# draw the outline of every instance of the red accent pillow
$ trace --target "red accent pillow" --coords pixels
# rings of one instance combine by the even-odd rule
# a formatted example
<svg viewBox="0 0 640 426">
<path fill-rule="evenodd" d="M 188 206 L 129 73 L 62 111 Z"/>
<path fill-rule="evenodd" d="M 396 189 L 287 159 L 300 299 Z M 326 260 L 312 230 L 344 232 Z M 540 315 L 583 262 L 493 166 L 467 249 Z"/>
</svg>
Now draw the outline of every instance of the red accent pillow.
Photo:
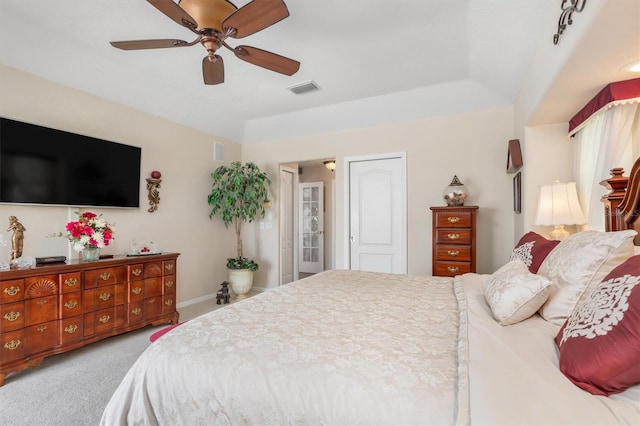
<svg viewBox="0 0 640 426">
<path fill-rule="evenodd" d="M 640 384 L 640 255 L 636 255 L 622 263 L 606 276 L 582 305 L 577 306 L 560 330 L 555 339 L 560 351 L 560 370 L 577 386 L 593 394 L 600 395 L 609 395 L 622 392 L 633 385 Z"/>
<path fill-rule="evenodd" d="M 510 260 L 520 259 L 526 264 L 530 271 L 535 274 L 546 257 L 560 242 L 556 240 L 549 240 L 542 236 L 532 231 L 524 235 L 517 244 L 511 254 Z"/>
<path fill-rule="evenodd" d="M 149 339 L 152 343 L 153 342 L 168 332 L 175 328 L 184 323 L 183 321 L 183 323 L 179 323 L 173 324 L 158 331 L 152 334 Z"/>
</svg>

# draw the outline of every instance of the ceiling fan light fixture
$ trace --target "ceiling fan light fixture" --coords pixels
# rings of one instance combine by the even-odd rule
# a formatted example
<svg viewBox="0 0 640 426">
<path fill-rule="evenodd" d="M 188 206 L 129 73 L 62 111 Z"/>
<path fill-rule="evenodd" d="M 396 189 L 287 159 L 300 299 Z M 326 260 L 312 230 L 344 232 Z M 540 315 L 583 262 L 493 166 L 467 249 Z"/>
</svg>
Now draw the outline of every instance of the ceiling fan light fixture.
<svg viewBox="0 0 640 426">
<path fill-rule="evenodd" d="M 194 18 L 198 25 L 197 30 L 205 28 L 214 29 L 220 33 L 223 33 L 222 23 L 228 16 L 237 10 L 237 6 L 226 0 L 180 0 L 178 5 Z"/>
<path fill-rule="evenodd" d="M 294 93 L 298 95 L 310 92 L 319 90 L 321 88 L 312 80 L 302 82 L 287 87 L 287 89 Z"/>
</svg>

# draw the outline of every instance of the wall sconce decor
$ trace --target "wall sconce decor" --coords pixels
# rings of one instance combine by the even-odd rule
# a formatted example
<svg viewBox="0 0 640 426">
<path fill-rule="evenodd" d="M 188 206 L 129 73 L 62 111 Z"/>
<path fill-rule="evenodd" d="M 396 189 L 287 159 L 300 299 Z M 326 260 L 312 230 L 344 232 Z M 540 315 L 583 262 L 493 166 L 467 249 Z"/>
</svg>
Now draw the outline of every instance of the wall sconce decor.
<svg viewBox="0 0 640 426">
<path fill-rule="evenodd" d="M 579 225 L 587 222 L 581 208 L 578 200 L 575 182 L 562 183 L 556 181 L 551 185 L 544 185 L 540 187 L 537 212 L 534 225 L 539 226 L 554 226 L 554 230 L 550 234 L 550 238 L 554 240 L 562 240 L 568 236 L 569 232 L 564 229 L 564 225 Z"/>
<path fill-rule="evenodd" d="M 323 161 L 324 166 L 329 170 L 331 171 L 335 171 L 336 167 L 336 164 L 335 159 L 331 159 Z"/>
<path fill-rule="evenodd" d="M 159 190 L 161 182 L 161 173 L 157 170 L 151 172 L 151 178 L 146 178 L 147 184 L 148 196 L 150 208 L 147 211 L 151 213 L 157 210 L 160 199 L 159 194 Z"/>
<path fill-rule="evenodd" d="M 559 19 L 557 33 L 553 37 L 553 41 L 554 45 L 557 45 L 560 37 L 567 27 L 567 26 L 572 24 L 572 14 L 575 12 L 581 13 L 584 8 L 586 4 L 586 0 L 562 0 L 561 7 L 562 11 Z"/>
</svg>

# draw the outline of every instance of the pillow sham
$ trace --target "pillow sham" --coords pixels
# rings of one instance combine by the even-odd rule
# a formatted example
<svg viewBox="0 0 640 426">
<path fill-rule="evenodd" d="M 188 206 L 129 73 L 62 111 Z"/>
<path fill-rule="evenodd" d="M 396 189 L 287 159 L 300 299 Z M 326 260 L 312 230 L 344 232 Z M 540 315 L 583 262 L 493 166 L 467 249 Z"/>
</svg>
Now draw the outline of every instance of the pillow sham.
<svg viewBox="0 0 640 426">
<path fill-rule="evenodd" d="M 484 288 L 484 294 L 495 319 L 502 325 L 511 325 L 522 321 L 535 314 L 546 300 L 549 294 L 551 281 L 542 276 L 531 273 L 525 263 L 520 258 L 511 261 L 496 271 L 490 278 Z"/>
<path fill-rule="evenodd" d="M 532 273 L 537 273 L 540 266 L 549 253 L 561 242 L 557 240 L 549 240 L 542 236 L 532 231 L 522 236 L 511 253 L 510 260 L 521 259 L 526 265 Z"/>
<path fill-rule="evenodd" d="M 561 326 L 569 316 L 576 305 L 585 299 L 610 271 L 633 255 L 633 239 L 637 233 L 633 230 L 629 230 L 613 232 L 604 232 L 591 230 L 573 234 L 563 240 L 553 249 L 542 263 L 537 273 L 544 276 L 552 281 L 549 298 L 540 309 L 539 313 L 544 319 Z"/>
<path fill-rule="evenodd" d="M 600 395 L 609 395 L 621 392 L 632 386 L 640 384 L 640 256 L 633 256 L 613 270 L 596 288 L 583 304 L 577 307 L 558 333 L 555 339 L 560 351 L 560 371 L 579 387 L 593 394 Z"/>
</svg>

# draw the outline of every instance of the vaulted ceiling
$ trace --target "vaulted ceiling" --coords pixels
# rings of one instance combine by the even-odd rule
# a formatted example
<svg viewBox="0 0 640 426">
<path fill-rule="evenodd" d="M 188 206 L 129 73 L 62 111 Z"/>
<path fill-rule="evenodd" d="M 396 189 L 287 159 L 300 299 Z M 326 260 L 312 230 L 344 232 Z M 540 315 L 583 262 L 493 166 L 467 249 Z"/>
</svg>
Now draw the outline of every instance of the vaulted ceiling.
<svg viewBox="0 0 640 426">
<path fill-rule="evenodd" d="M 183 48 L 124 51 L 113 48 L 108 42 L 119 40 L 173 38 L 191 41 L 195 35 L 172 21 L 145 0 L 3 0 L 0 4 L 0 63 L 169 119 L 214 135 L 240 142 L 256 142 L 264 138 L 286 137 L 301 133 L 367 125 L 369 119 L 399 121 L 416 119 L 422 109 L 435 108 L 448 103 L 437 88 L 464 94 L 469 98 L 459 103 L 462 108 L 479 108 L 513 104 L 516 100 L 538 45 L 552 40 L 560 11 L 560 0 L 359 0 L 286 1 L 291 16 L 269 28 L 240 40 L 227 39 L 232 46 L 243 44 L 274 52 L 301 62 L 300 71 L 291 77 L 269 71 L 237 59 L 229 50 L 219 50 L 225 64 L 225 83 L 218 85 L 203 85 L 202 60 L 207 53 L 200 44 Z M 337 118 L 321 113 L 322 122 L 297 128 L 296 114 L 313 115 L 329 109 L 339 112 Z M 295 95 L 286 87 L 313 79 L 321 90 Z M 289 132 L 279 133 L 276 124 L 290 115 Z M 243 0 L 234 2 L 239 8 L 248 2 Z"/>
</svg>

